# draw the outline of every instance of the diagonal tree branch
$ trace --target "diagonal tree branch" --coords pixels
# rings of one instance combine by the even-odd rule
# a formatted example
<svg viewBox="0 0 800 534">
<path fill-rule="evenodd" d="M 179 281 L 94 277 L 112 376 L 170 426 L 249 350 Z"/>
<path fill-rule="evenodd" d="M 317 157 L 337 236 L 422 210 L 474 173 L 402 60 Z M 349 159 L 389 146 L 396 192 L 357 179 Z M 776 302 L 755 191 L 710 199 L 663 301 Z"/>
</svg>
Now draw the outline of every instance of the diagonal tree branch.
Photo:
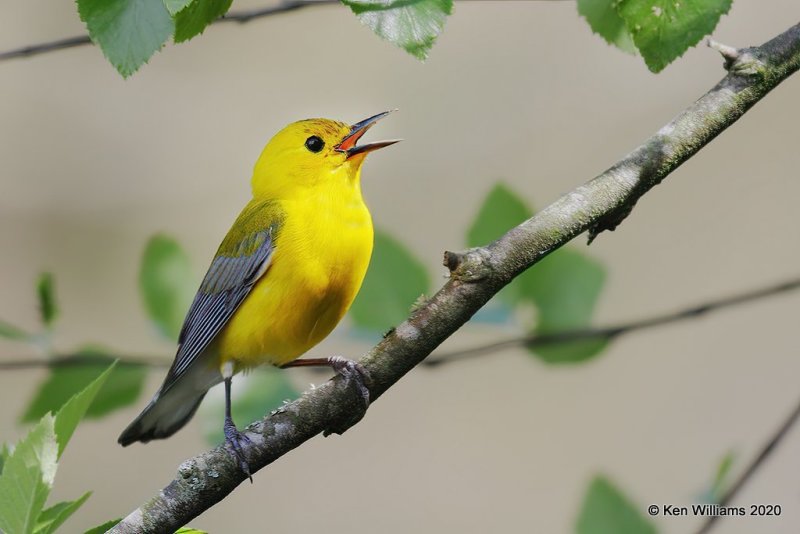
<svg viewBox="0 0 800 534">
<path fill-rule="evenodd" d="M 360 361 L 373 377 L 369 392 L 376 400 L 460 327 L 495 294 L 521 272 L 586 230 L 593 236 L 605 229 L 612 229 L 624 219 L 639 198 L 739 118 L 771 90 L 800 67 L 800 24 L 760 47 L 738 50 L 733 60 L 727 62 L 729 73 L 723 80 L 634 151 L 604 173 L 561 198 L 490 245 L 459 253 L 445 252 L 445 264 L 451 272 L 448 282 L 432 297 L 414 311 L 408 319 L 393 330 Z M 248 463 L 254 473 L 320 433 L 343 432 L 363 416 L 360 400 L 339 376 L 320 387 L 304 393 L 301 398 L 248 427 L 245 432 L 252 442 L 244 447 Z M 110 532 L 123 533 L 172 532 L 221 500 L 247 478 L 222 446 L 183 462 L 175 479 L 155 496 L 120 522 Z"/>
</svg>

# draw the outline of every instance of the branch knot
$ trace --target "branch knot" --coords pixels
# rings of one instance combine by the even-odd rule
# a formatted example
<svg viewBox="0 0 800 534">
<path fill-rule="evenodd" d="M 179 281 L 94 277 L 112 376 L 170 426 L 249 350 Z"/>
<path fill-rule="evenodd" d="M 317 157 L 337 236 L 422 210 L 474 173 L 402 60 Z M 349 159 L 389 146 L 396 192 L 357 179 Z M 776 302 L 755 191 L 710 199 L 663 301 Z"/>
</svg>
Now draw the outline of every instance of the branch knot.
<svg viewBox="0 0 800 534">
<path fill-rule="evenodd" d="M 754 49 L 748 48 L 738 49 L 718 42 L 708 38 L 707 45 L 720 53 L 724 59 L 724 68 L 732 74 L 743 76 L 761 76 L 765 73 L 766 67 L 765 63 L 754 53 Z"/>
<path fill-rule="evenodd" d="M 450 278 L 464 282 L 476 282 L 488 278 L 492 275 L 493 271 L 491 264 L 489 251 L 484 248 L 474 248 L 463 252 L 459 252 L 445 251 L 444 255 L 443 264 L 450 270 Z"/>
</svg>

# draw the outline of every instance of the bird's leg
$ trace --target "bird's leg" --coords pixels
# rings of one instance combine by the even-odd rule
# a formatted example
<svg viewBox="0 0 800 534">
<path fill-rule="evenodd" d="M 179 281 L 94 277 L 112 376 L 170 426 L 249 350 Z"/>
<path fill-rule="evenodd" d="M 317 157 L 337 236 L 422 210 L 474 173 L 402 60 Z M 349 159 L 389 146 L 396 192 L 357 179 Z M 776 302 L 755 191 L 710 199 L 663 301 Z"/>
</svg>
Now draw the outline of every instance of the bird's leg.
<svg viewBox="0 0 800 534">
<path fill-rule="evenodd" d="M 225 419 L 223 429 L 227 446 L 229 446 L 229 451 L 242 470 L 249 477 L 251 484 L 253 481 L 252 476 L 247 462 L 244 453 L 242 444 L 250 442 L 249 438 L 238 430 L 231 416 L 231 387 L 233 372 L 233 366 L 232 362 L 226 362 L 222 368 L 222 374 L 224 379 L 225 389 Z"/>
<path fill-rule="evenodd" d="M 332 356 L 327 358 L 308 358 L 295 360 L 281 366 L 281 368 L 315 366 L 325 366 L 330 367 L 350 384 L 354 385 L 364 403 L 365 410 L 370 405 L 370 393 L 367 386 L 371 381 L 368 371 L 358 362 L 339 356 Z"/>
</svg>

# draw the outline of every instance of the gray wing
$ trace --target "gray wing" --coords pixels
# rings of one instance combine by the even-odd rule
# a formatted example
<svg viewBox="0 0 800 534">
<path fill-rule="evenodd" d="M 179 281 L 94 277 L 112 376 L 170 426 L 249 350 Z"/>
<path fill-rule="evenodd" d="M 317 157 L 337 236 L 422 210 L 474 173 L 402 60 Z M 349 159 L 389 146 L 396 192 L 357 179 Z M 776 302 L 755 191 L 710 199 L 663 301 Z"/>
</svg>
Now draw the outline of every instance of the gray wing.
<svg viewBox="0 0 800 534">
<path fill-rule="evenodd" d="M 179 347 L 174 361 L 161 389 L 162 394 L 178 381 L 222 329 L 249 293 L 256 282 L 268 269 L 274 249 L 272 227 L 252 234 L 239 243 L 234 253 L 228 256 L 218 254 L 213 261 L 188 312 L 179 337 Z"/>
</svg>

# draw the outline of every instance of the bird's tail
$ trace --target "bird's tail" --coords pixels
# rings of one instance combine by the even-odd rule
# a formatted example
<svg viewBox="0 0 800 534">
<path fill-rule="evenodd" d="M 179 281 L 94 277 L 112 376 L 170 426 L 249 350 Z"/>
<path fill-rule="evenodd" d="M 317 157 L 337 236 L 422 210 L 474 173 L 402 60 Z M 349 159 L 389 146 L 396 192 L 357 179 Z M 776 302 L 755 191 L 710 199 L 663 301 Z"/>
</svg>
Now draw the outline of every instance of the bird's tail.
<svg viewBox="0 0 800 534">
<path fill-rule="evenodd" d="M 201 386 L 189 377 L 183 377 L 165 392 L 159 391 L 136 419 L 119 436 L 118 441 L 121 445 L 126 446 L 137 441 L 146 443 L 154 439 L 162 439 L 170 436 L 186 425 L 193 416 L 207 392 L 208 388 L 221 380 L 218 372 L 213 372 L 214 377 L 209 384 L 207 378 L 199 382 L 207 382 Z"/>
</svg>

